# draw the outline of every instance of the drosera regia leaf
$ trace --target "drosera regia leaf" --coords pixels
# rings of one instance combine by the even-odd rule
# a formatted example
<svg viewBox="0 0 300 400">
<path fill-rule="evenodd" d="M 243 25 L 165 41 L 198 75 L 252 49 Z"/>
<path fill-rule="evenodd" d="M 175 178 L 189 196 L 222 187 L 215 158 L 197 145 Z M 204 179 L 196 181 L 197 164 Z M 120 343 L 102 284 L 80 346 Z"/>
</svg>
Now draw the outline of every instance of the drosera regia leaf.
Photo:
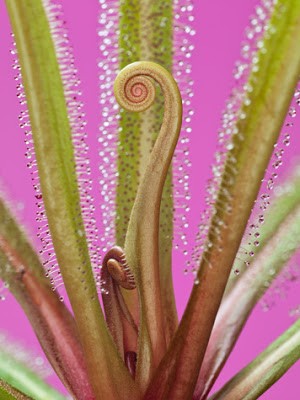
<svg viewBox="0 0 300 400">
<path fill-rule="evenodd" d="M 265 219 L 266 226 L 270 226 L 274 214 L 274 210 L 280 210 L 282 205 L 283 213 L 287 211 L 287 206 L 293 203 L 294 205 L 280 222 L 280 226 L 270 236 L 268 241 L 260 252 L 256 254 L 251 265 L 238 280 L 230 292 L 223 300 L 219 309 L 214 326 L 205 355 L 194 395 L 196 399 L 205 399 L 232 350 L 238 338 L 241 331 L 254 307 L 266 291 L 272 282 L 282 270 L 288 261 L 300 246 L 300 219 L 299 176 L 298 179 L 292 179 L 284 184 L 285 190 L 282 189 L 284 193 L 289 195 L 280 197 L 274 201 L 273 205 Z M 286 198 L 287 204 L 284 208 L 284 198 Z"/>
<path fill-rule="evenodd" d="M 94 389 L 96 398 L 111 396 L 118 393 L 127 394 L 134 398 L 137 393 L 135 386 L 118 353 L 106 326 L 99 302 L 90 261 L 81 213 L 70 128 L 63 88 L 53 43 L 43 5 L 40 0 L 18 2 L 14 0 L 7 0 L 6 3 L 15 37 L 29 113 L 40 180 L 42 194 L 51 234 L 56 255 L 73 310 L 88 368 L 90 379 Z"/>
<path fill-rule="evenodd" d="M 163 188 L 168 171 L 177 142 L 181 126 L 182 108 L 181 97 L 176 83 L 171 75 L 162 67 L 156 63 L 144 61 L 131 64 L 124 68 L 116 78 L 114 89 L 117 100 L 121 106 L 133 112 L 142 112 L 151 106 L 155 98 L 156 91 L 153 80 L 160 85 L 164 98 L 164 115 L 162 125 L 137 192 L 127 229 L 124 249 L 127 263 L 135 276 L 140 302 L 140 323 L 137 374 L 137 379 L 141 388 L 145 390 L 154 370 L 158 365 L 166 349 L 166 338 L 164 332 L 164 321 L 163 317 L 159 267 L 159 247 L 160 205 Z"/>
<path fill-rule="evenodd" d="M 263 177 L 294 92 L 300 73 L 300 55 L 298 48 L 300 37 L 300 2 L 280 0 L 276 3 L 270 22 L 257 55 L 255 67 L 250 75 L 247 87 L 247 104 L 243 104 L 236 124 L 237 132 L 228 151 L 222 180 L 218 195 L 217 204 L 222 206 L 216 208 L 208 235 L 209 249 L 204 252 L 194 287 L 186 309 L 174 339 L 155 376 L 145 398 L 158 400 L 167 397 L 173 400 L 188 398 L 192 396 L 214 322 L 225 288 L 228 277 L 238 249 Z"/>
<path fill-rule="evenodd" d="M 31 400 L 33 399 L 29 397 L 19 391 L 0 379 L 0 395 L 2 400 Z"/>
<path fill-rule="evenodd" d="M 96 277 L 99 277 L 99 267 L 100 265 L 98 243 L 99 245 L 98 229 L 96 223 L 96 210 L 93 191 L 93 172 L 89 157 L 90 153 L 88 144 L 87 123 L 84 104 L 82 100 L 82 86 L 78 70 L 76 67 L 75 57 L 66 22 L 63 8 L 60 0 L 43 0 L 44 7 L 46 12 L 55 49 L 62 80 L 70 125 L 74 154 L 76 173 L 80 200 L 81 212 L 92 266 Z M 53 241 L 49 240 L 51 246 Z"/>
<path fill-rule="evenodd" d="M 284 182 L 274 188 L 274 195 L 271 199 L 270 197 L 271 203 L 267 212 L 264 218 L 264 222 L 254 234 L 260 246 L 255 246 L 254 242 L 248 244 L 249 240 L 248 238 L 242 242 L 241 246 L 244 252 L 251 255 L 247 261 L 236 259 L 231 276 L 227 284 L 224 296 L 228 295 L 245 272 L 254 260 L 253 258 L 261 252 L 275 233 L 280 227 L 290 213 L 299 205 L 300 199 L 300 170 L 298 165 L 292 173 L 292 176 Z M 235 275 L 235 271 L 238 271 L 238 276 Z"/>
<path fill-rule="evenodd" d="M 96 277 L 99 275 L 99 257 L 96 253 L 98 242 L 94 201 L 92 190 L 91 168 L 88 156 L 89 150 L 87 143 L 86 123 L 83 103 L 81 99 L 82 94 L 78 72 L 75 65 L 73 49 L 70 43 L 68 30 L 65 22 L 63 8 L 60 0 L 43 0 L 43 6 L 45 11 L 54 45 L 64 91 L 74 152 L 75 166 L 79 192 L 81 213 L 91 260 Z M 39 251 L 42 255 L 43 263 L 52 283 L 55 289 L 64 284 L 63 283 L 53 245 L 44 205 L 37 165 L 28 110 L 20 66 L 17 55 L 15 44 L 11 52 L 14 57 L 13 68 L 16 72 L 15 79 L 17 83 L 17 97 L 21 107 L 19 116 L 20 126 L 24 130 L 25 136 L 27 167 L 29 168 L 35 194 L 37 210 L 36 220 L 38 224 L 38 235 L 41 245 Z"/>
<path fill-rule="evenodd" d="M 261 395 L 281 377 L 300 357 L 300 320 L 298 320 L 254 360 L 229 381 L 228 383 L 208 400 L 256 400 Z"/>
<path fill-rule="evenodd" d="M 65 400 L 65 397 L 58 392 L 43 381 L 40 377 L 27 367 L 21 363 L 17 361 L 11 356 L 7 353 L 2 351 L 0 353 L 0 379 L 4 381 L 13 387 L 19 390 L 26 395 L 36 400 Z"/>
<path fill-rule="evenodd" d="M 101 273 L 102 291 L 102 300 L 107 324 L 121 356 L 126 361 L 127 354 L 132 354 L 136 358 L 137 353 L 138 331 L 138 322 L 128 309 L 121 291 L 121 288 L 135 292 L 135 299 L 138 304 L 137 292 L 134 277 L 127 264 L 125 253 L 120 247 L 114 246 L 106 254 L 103 260 Z"/>
<path fill-rule="evenodd" d="M 191 271 L 196 277 L 200 259 L 203 253 L 211 244 L 207 240 L 207 236 L 210 226 L 210 222 L 216 208 L 223 208 L 222 200 L 217 197 L 218 190 L 222 180 L 225 163 L 228 150 L 233 149 L 232 137 L 238 133 L 236 126 L 236 122 L 240 117 L 242 103 L 249 106 L 250 102 L 247 91 L 252 89 L 248 84 L 249 77 L 252 70 L 257 69 L 257 52 L 261 47 L 263 43 L 263 35 L 268 29 L 269 20 L 274 8 L 275 0 L 261 0 L 249 18 L 249 24 L 246 28 L 242 39 L 240 56 L 235 65 L 233 73 L 234 85 L 227 100 L 223 111 L 217 136 L 218 137 L 212 170 L 211 178 L 207 181 L 205 201 L 205 209 L 201 213 L 199 227 L 191 257 L 192 261 L 188 263 L 185 272 L 186 274 L 191 267 Z M 214 235 L 218 237 L 218 227 L 215 227 Z M 244 253 L 238 254 L 236 258 L 244 258 Z M 234 173 L 234 165 L 232 165 L 232 173 Z M 255 207 L 259 204 L 256 202 Z"/>
<path fill-rule="evenodd" d="M 91 395 L 91 390 L 85 368 L 85 364 L 76 326 L 72 315 L 61 301 L 57 292 L 52 289 L 50 282 L 46 277 L 42 265 L 25 234 L 16 221 L 2 199 L 0 197 L 0 278 L 5 281 L 10 290 L 22 307 L 33 327 L 39 341 L 55 371 L 68 389 L 75 397 L 85 393 Z"/>
<path fill-rule="evenodd" d="M 157 94 L 153 106 L 142 113 L 133 113 L 126 110 L 121 110 L 119 125 L 118 168 L 118 178 L 116 198 L 117 207 L 116 212 L 116 239 L 118 245 L 123 246 L 131 211 L 139 185 L 147 167 L 151 151 L 159 132 L 163 117 L 164 101 L 161 89 L 157 86 Z M 138 60 L 152 61 L 159 64 L 172 73 L 173 53 L 173 22 L 172 1 L 168 0 L 163 2 L 150 2 L 142 0 L 131 1 L 123 0 L 120 4 L 120 12 L 119 57 L 121 70 L 127 65 Z M 160 223 L 159 246 L 160 268 L 160 281 L 163 305 L 162 310 L 165 325 L 166 339 L 168 343 L 175 331 L 178 319 L 176 310 L 171 269 L 172 265 L 173 211 L 172 180 L 171 166 L 163 190 L 160 208 Z"/>
</svg>

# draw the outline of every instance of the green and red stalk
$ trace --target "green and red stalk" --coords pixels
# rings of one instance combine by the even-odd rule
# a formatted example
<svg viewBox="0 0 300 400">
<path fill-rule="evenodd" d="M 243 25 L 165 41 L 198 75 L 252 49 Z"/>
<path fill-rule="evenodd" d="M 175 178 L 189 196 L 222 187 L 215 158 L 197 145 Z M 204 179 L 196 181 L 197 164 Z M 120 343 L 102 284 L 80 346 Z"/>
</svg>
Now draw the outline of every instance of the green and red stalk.
<svg viewBox="0 0 300 400">
<path fill-rule="evenodd" d="M 10 213 L 2 200 L 0 200 L 0 276 L 9 286 L 10 290 L 21 305 L 33 327 L 40 343 L 51 364 L 63 383 L 76 398 L 84 395 L 88 398 L 93 398 L 92 392 L 86 371 L 86 367 L 81 346 L 79 341 L 77 329 L 74 319 L 64 304 L 60 300 L 58 293 L 52 289 L 50 282 L 45 276 L 44 270 L 37 256 L 27 238 Z"/>
</svg>

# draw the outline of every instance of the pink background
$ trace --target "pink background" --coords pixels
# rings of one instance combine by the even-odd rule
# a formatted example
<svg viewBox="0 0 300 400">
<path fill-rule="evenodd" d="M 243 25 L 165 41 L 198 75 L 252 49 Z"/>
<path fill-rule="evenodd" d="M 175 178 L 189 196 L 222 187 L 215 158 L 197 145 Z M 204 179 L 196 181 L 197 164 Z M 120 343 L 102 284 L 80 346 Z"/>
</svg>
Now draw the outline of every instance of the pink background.
<svg viewBox="0 0 300 400">
<path fill-rule="evenodd" d="M 218 0 L 214 1 L 202 0 L 196 2 L 194 24 L 198 34 L 194 37 L 195 51 L 192 59 L 195 96 L 193 102 L 195 113 L 191 138 L 191 159 L 193 166 L 191 177 L 192 207 L 192 219 L 189 241 L 193 241 L 199 214 L 203 207 L 204 191 L 205 183 L 210 173 L 209 166 L 212 162 L 216 141 L 216 135 L 220 122 L 220 117 L 227 97 L 233 84 L 232 71 L 234 63 L 239 57 L 240 45 L 250 15 L 257 4 L 257 0 Z M 25 206 L 21 216 L 23 222 L 34 238 L 36 232 L 34 198 L 29 172 L 26 167 L 24 134 L 18 126 L 17 119 L 19 110 L 11 65 L 12 61 L 9 51 L 11 46 L 10 30 L 3 2 L 0 2 L 0 100 L 2 137 L 0 149 L 0 177 L 9 197 L 17 204 L 21 203 Z M 100 109 L 98 105 L 97 68 L 96 61 L 99 57 L 98 48 L 97 25 L 98 1 L 78 2 L 63 0 L 65 14 L 81 78 L 91 144 L 94 149 L 92 163 L 95 167 L 99 162 L 97 154 L 97 129 L 99 122 Z M 277 300 L 276 305 L 268 312 L 262 311 L 261 304 L 256 308 L 232 355 L 217 384 L 217 388 L 255 356 L 271 341 L 293 322 L 288 310 L 299 305 L 298 291 L 300 287 L 295 282 L 282 300 Z M 7 300 L 0 303 L 0 331 L 7 331 L 14 340 L 21 341 L 27 347 L 40 352 L 39 346 L 24 315 L 12 297 L 7 295 Z M 299 400 L 300 390 L 297 380 L 300 370 L 298 363 L 271 389 L 261 398 Z M 178 308 L 181 314 L 191 286 L 191 277 L 183 276 L 182 259 L 174 265 L 176 294 L 178 302 Z M 296 138 L 294 137 L 284 164 L 288 166 L 292 157 L 296 152 Z M 299 130 L 299 125 L 293 131 Z"/>
</svg>

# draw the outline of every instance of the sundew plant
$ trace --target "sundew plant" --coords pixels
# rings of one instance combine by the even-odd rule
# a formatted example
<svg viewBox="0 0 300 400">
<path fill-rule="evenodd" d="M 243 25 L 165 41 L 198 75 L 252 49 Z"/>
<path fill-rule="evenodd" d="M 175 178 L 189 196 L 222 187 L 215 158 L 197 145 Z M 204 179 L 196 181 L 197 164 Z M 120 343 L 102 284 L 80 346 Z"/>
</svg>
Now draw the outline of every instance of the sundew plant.
<svg viewBox="0 0 300 400">
<path fill-rule="evenodd" d="M 99 1 L 98 25 L 99 55 L 97 59 L 99 98 L 94 110 L 99 116 L 99 131 L 89 132 L 81 92 L 86 89 L 81 84 L 61 2 L 57 0 L 4 0 L 12 32 L 11 62 L 20 109 L 16 119 L 24 133 L 26 162 L 33 185 L 36 208 L 37 238 L 30 238 L 18 220 L 16 206 L 2 188 L 0 199 L 0 256 L 1 300 L 11 292 L 24 311 L 48 361 L 72 398 L 79 400 L 102 399 L 163 400 L 258 399 L 300 358 L 300 324 L 297 320 L 256 357 L 214 394 L 212 388 L 234 347 L 253 309 L 276 278 L 296 255 L 300 244 L 300 173 L 297 164 L 284 180 L 279 171 L 290 143 L 300 102 L 300 0 L 258 0 L 241 45 L 241 58 L 235 65 L 232 91 L 226 103 L 217 137 L 217 146 L 205 195 L 205 207 L 198 217 L 198 233 L 190 233 L 192 205 L 189 184 L 191 165 L 188 152 L 193 145 L 190 134 L 194 113 L 192 97 L 199 88 L 193 84 L 191 59 L 196 35 L 192 2 L 141 0 Z M 0 335 L 0 399 L 60 400 L 66 398 L 46 383 L 30 357 Z M 181 317 L 177 314 L 172 274 L 178 266 L 182 259 L 182 280 L 192 277 L 193 282 L 187 305 Z M 89 146 L 90 135 L 98 135 L 97 150 Z M 96 151 L 98 155 L 98 172 L 93 169 L 91 158 Z M 205 145 L 206 132 L 199 132 Z"/>
</svg>

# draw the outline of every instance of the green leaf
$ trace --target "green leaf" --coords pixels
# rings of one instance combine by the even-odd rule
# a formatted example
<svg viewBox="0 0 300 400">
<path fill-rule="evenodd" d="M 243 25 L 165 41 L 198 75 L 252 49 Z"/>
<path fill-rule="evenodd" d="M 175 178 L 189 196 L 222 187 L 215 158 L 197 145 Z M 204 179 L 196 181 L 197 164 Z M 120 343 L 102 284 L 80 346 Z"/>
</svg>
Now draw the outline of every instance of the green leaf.
<svg viewBox="0 0 300 400">
<path fill-rule="evenodd" d="M 13 387 L 17 389 L 26 395 L 31 397 L 36 400 L 65 400 L 64 396 L 63 396 L 54 389 L 48 385 L 38 376 L 32 371 L 19 362 L 17 362 L 12 356 L 2 351 L 0 353 L 0 379 L 6 382 Z"/>
<path fill-rule="evenodd" d="M 244 252 L 250 253 L 254 251 L 255 257 L 259 255 L 275 234 L 289 214 L 297 207 L 300 201 L 300 181 L 299 166 L 293 174 L 292 180 L 291 178 L 283 185 L 278 188 L 279 195 L 275 194 L 275 198 L 271 200 L 271 204 L 266 214 L 264 223 L 259 230 L 260 235 L 259 238 L 259 246 L 257 247 L 253 244 L 249 245 L 247 240 L 243 241 L 241 246 Z M 230 293 L 234 286 L 241 278 L 243 274 L 247 269 L 245 262 L 254 260 L 250 256 L 248 260 L 243 260 L 235 259 L 234 269 L 239 271 L 238 277 L 232 272 L 227 284 L 224 296 Z"/>
<path fill-rule="evenodd" d="M 298 0 L 278 0 L 270 24 L 273 28 L 266 31 L 262 46 L 257 55 L 257 67 L 251 74 L 247 85 L 253 89 L 248 94 L 249 104 L 243 105 L 236 125 L 238 133 L 233 136 L 232 149 L 228 151 L 226 164 L 216 204 L 223 206 L 215 209 L 208 237 L 210 245 L 204 253 L 197 277 L 199 284 L 194 286 L 186 309 L 174 339 L 156 374 L 145 398 L 159 400 L 165 398 L 176 400 L 192 396 L 214 322 L 236 254 L 238 249 L 263 177 L 291 100 L 300 72 L 300 54 L 299 50 L 300 34 L 300 4 Z"/>
<path fill-rule="evenodd" d="M 1 400 L 33 400 L 27 396 L 9 385 L 1 380 L 0 381 L 0 396 Z"/>
<path fill-rule="evenodd" d="M 300 357 L 300 319 L 285 332 L 265 350 L 253 361 L 229 381 L 223 388 L 210 398 L 210 400 L 256 400 L 286 372 Z"/>
<path fill-rule="evenodd" d="M 10 290 L 22 307 L 26 314 L 49 361 L 64 384 L 75 397 L 80 398 L 84 393 L 92 396 L 81 346 L 79 342 L 77 328 L 71 314 L 65 305 L 61 301 L 57 292 L 51 287 L 50 282 L 45 276 L 45 272 L 38 257 L 25 234 L 0 197 L 0 278 L 6 282 Z"/>
<path fill-rule="evenodd" d="M 149 160 L 150 154 L 161 127 L 164 107 L 164 100 L 160 88 L 157 88 L 156 100 L 151 108 L 139 114 L 122 110 L 121 113 L 118 155 L 118 170 L 116 236 L 117 244 L 123 247 L 131 211 L 139 183 L 144 173 Z M 127 65 L 138 60 L 151 61 L 159 64 L 170 72 L 172 71 L 173 37 L 172 27 L 173 21 L 173 5 L 171 0 L 161 2 L 140 0 L 121 0 L 120 5 L 120 15 L 119 56 L 121 69 Z M 159 245 L 160 253 L 160 278 L 165 326 L 165 332 L 167 343 L 174 334 L 178 321 L 173 287 L 172 274 L 173 201 L 172 196 L 172 173 L 170 168 L 164 188 L 161 204 Z M 132 293 L 122 292 L 133 310 L 135 306 Z"/>
<path fill-rule="evenodd" d="M 106 326 L 99 302 L 90 261 L 81 213 L 71 134 L 63 88 L 53 42 L 50 33 L 49 25 L 41 0 L 5 0 L 15 37 L 29 112 L 42 194 L 54 248 L 74 314 L 86 360 L 90 378 L 97 398 L 101 398 L 119 394 L 132 397 L 136 394 L 133 382 L 118 353 Z"/>
<path fill-rule="evenodd" d="M 205 355 L 194 395 L 196 399 L 205 399 L 220 372 L 236 342 L 242 329 L 254 307 L 273 281 L 277 276 L 290 258 L 300 246 L 300 203 L 299 194 L 300 185 L 299 177 L 287 182 L 281 189 L 283 194 L 273 204 L 272 209 L 265 219 L 266 226 L 270 226 L 271 222 L 275 210 L 282 210 L 286 211 L 288 204 L 294 204 L 294 206 L 287 216 L 282 220 L 280 225 L 268 241 L 263 248 L 255 257 L 250 267 L 236 283 L 229 293 L 222 302 L 218 313 Z M 287 205 L 283 202 L 286 196 Z"/>
</svg>

